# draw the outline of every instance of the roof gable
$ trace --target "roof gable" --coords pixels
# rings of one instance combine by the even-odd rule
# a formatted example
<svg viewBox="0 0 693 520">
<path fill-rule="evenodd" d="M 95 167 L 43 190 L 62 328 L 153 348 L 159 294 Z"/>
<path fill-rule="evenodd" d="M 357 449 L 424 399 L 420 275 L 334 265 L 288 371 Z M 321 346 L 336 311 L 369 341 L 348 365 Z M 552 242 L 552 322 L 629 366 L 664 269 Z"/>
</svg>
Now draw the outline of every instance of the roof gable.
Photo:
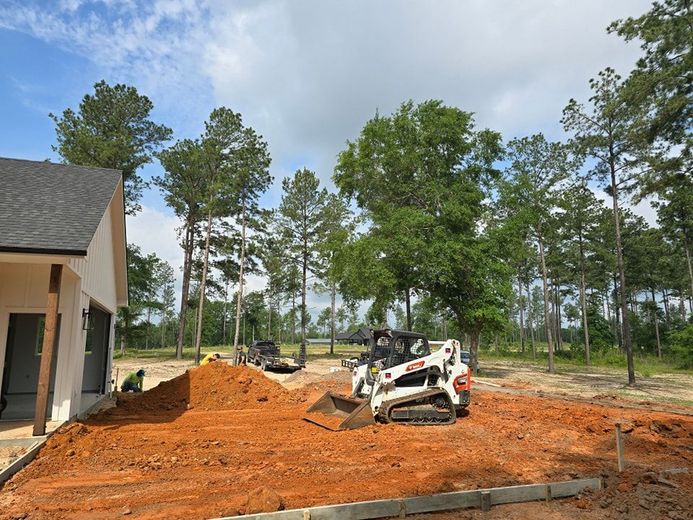
<svg viewBox="0 0 693 520">
<path fill-rule="evenodd" d="M 111 200 L 122 175 L 118 170 L 58 164 L 47 162 L 0 158 L 0 251 L 71 255 L 84 256 L 98 226 Z"/>
</svg>

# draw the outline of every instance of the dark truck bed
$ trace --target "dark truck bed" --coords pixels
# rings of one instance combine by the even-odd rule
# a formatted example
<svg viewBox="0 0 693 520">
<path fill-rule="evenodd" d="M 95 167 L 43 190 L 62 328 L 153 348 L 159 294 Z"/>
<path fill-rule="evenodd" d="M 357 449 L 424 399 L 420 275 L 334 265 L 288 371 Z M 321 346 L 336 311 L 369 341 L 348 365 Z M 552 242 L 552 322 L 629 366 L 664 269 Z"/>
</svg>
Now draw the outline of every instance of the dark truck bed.
<svg viewBox="0 0 693 520">
<path fill-rule="evenodd" d="M 247 358 L 247 363 L 259 366 L 264 370 L 279 371 L 296 371 L 304 367 L 298 360 L 293 357 L 282 357 L 280 347 L 272 341 L 266 340 L 254 341 L 248 349 Z"/>
</svg>

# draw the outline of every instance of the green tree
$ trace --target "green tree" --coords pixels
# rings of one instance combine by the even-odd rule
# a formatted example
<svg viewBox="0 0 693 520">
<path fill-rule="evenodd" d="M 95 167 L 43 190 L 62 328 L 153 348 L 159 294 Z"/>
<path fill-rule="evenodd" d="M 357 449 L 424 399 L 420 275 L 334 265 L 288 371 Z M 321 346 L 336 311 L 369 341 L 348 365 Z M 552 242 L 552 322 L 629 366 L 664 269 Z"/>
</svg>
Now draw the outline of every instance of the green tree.
<svg viewBox="0 0 693 520">
<path fill-rule="evenodd" d="M 689 286 L 689 296 L 693 299 L 693 263 L 691 250 L 693 242 L 693 177 L 689 176 L 677 176 L 669 185 L 658 192 L 659 199 L 652 204 L 657 209 L 658 223 L 671 240 L 679 243 L 685 257 Z"/>
<path fill-rule="evenodd" d="M 242 144 L 235 152 L 234 174 L 231 179 L 232 197 L 232 214 L 235 218 L 236 224 L 241 230 L 239 261 L 239 267 L 236 321 L 236 330 L 234 338 L 234 350 L 236 351 L 239 344 L 239 333 L 241 302 L 243 299 L 248 247 L 248 230 L 260 226 L 262 210 L 259 206 L 259 198 L 271 185 L 273 178 L 269 172 L 271 161 L 267 142 L 249 126 L 242 130 Z"/>
<path fill-rule="evenodd" d="M 121 353 L 125 352 L 132 340 L 133 324 L 138 320 L 142 313 L 149 305 L 156 286 L 156 266 L 160 261 L 155 254 L 143 255 L 140 248 L 134 244 L 127 244 L 128 286 L 128 306 L 119 310 L 118 325 L 121 342 Z"/>
<path fill-rule="evenodd" d="M 693 14 L 690 0 L 666 0 L 653 3 L 649 11 L 638 17 L 631 17 L 613 22 L 608 29 L 629 41 L 636 41 L 640 44 L 643 54 L 625 83 L 623 94 L 627 103 L 639 107 L 641 116 L 636 127 L 638 138 L 652 145 L 649 156 L 644 159 L 647 164 L 637 188 L 638 199 L 653 193 L 658 196 L 666 210 L 663 221 L 673 225 L 676 236 L 683 241 L 683 250 L 686 257 L 691 294 L 693 298 L 693 267 L 691 259 L 691 243 L 693 239 L 693 181 L 690 173 L 692 168 L 691 133 L 693 82 Z"/>
<path fill-rule="evenodd" d="M 102 80 L 94 85 L 94 94 L 85 95 L 76 112 L 69 108 L 63 111 L 62 116 L 49 115 L 56 125 L 57 145 L 53 147 L 67 163 L 86 166 L 93 166 L 116 169 L 122 172 L 125 188 L 126 212 L 133 214 L 140 210 L 139 201 L 146 184 L 137 173 L 138 168 L 150 161 L 154 153 L 164 141 L 170 139 L 172 131 L 165 126 L 154 123 L 149 117 L 154 104 L 145 96 L 140 95 L 134 87 L 121 84 L 111 86 Z"/>
<path fill-rule="evenodd" d="M 571 268 L 579 273 L 579 302 L 584 342 L 584 357 L 586 366 L 591 364 L 588 318 L 587 291 L 587 270 L 592 241 L 598 221 L 595 214 L 595 209 L 602 207 L 584 180 L 569 187 L 561 192 L 558 205 L 563 212 L 560 217 L 561 228 L 562 233 L 569 243 L 565 260 L 569 262 Z"/>
<path fill-rule="evenodd" d="M 481 332 L 493 330 L 503 320 L 508 278 L 504 265 L 495 251 L 494 241 L 482 230 L 488 209 L 484 202 L 490 194 L 488 181 L 497 174 L 492 165 L 501 155 L 500 135 L 487 130 L 474 131 L 472 115 L 437 101 L 428 101 L 416 106 L 411 102 L 404 103 L 391 117 L 376 116 L 366 123 L 358 139 L 347 144 L 347 149 L 340 154 L 335 171 L 335 182 L 343 195 L 355 199 L 371 228 L 350 247 L 351 260 L 361 267 L 350 271 L 361 271 L 361 288 L 354 291 L 375 298 L 371 319 L 377 319 L 396 295 L 407 296 L 412 290 L 429 293 L 455 316 L 460 329 L 470 334 L 473 367 Z M 347 281 L 356 278 L 347 272 Z"/>
<path fill-rule="evenodd" d="M 608 32 L 615 32 L 627 41 L 637 41 L 644 52 L 627 80 L 623 92 L 626 103 L 640 108 L 640 117 L 636 128 L 639 139 L 655 145 L 656 153 L 648 158 L 649 168 L 645 173 L 641 189 L 647 192 L 656 192 L 669 185 L 671 180 L 691 175 L 691 121 L 693 117 L 693 105 L 690 98 L 693 93 L 693 13 L 690 0 L 666 0 L 654 2 L 650 10 L 639 17 L 631 17 L 613 22 L 608 28 Z"/>
<path fill-rule="evenodd" d="M 506 176 L 500 190 L 501 205 L 506 211 L 514 229 L 522 229 L 535 240 L 538 246 L 540 273 L 542 279 L 544 323 L 546 339 L 548 346 L 548 369 L 552 374 L 555 370 L 554 361 L 554 345 L 549 314 L 549 283 L 545 248 L 548 235 L 552 235 L 552 211 L 556 205 L 559 185 L 575 170 L 577 163 L 571 156 L 567 147 L 559 143 L 548 142 L 541 133 L 532 136 L 513 140 L 508 143 L 507 157 L 510 164 L 506 171 Z"/>
<path fill-rule="evenodd" d="M 176 143 L 171 147 L 160 152 L 157 156 L 165 171 L 164 177 L 155 177 L 154 181 L 163 193 L 165 201 L 183 223 L 180 233 L 183 237 L 181 243 L 184 253 L 182 287 L 176 350 L 176 359 L 182 359 L 188 309 L 188 305 L 193 258 L 197 236 L 199 232 L 198 225 L 202 218 L 205 192 L 205 178 L 202 172 L 202 159 L 200 147 L 197 141 L 187 139 Z"/>
<path fill-rule="evenodd" d="M 282 183 L 283 193 L 279 209 L 279 225 L 287 243 L 290 260 L 300 266 L 301 278 L 301 304 L 300 308 L 301 318 L 301 342 L 305 343 L 308 312 L 307 314 L 306 299 L 308 286 L 307 282 L 310 275 L 320 275 L 323 269 L 320 254 L 320 246 L 321 238 L 325 230 L 325 220 L 329 196 L 326 189 L 320 189 L 320 183 L 315 173 L 304 168 L 295 172 L 294 176 L 285 178 Z"/>
<path fill-rule="evenodd" d="M 639 116 L 638 109 L 627 103 L 622 93 L 623 84 L 619 75 L 611 67 L 599 72 L 599 78 L 590 80 L 590 87 L 593 93 L 589 109 L 572 99 L 563 111 L 562 122 L 566 131 L 573 133 L 575 146 L 581 152 L 593 157 L 597 163 L 590 171 L 591 176 L 606 184 L 612 199 L 617 267 L 619 279 L 619 301 L 621 310 L 622 336 L 627 359 L 629 385 L 635 385 L 635 377 L 628 311 L 628 290 L 626 284 L 621 234 L 620 193 L 631 189 L 638 172 L 634 168 L 638 162 L 637 158 L 643 154 L 642 142 L 637 135 Z"/>
<path fill-rule="evenodd" d="M 336 305 L 337 287 L 342 277 L 343 259 L 345 255 L 345 249 L 348 245 L 349 240 L 354 231 L 355 223 L 352 218 L 352 214 L 342 198 L 331 193 L 325 205 L 322 239 L 318 246 L 321 260 L 322 271 L 320 275 L 321 281 L 320 289 L 324 289 L 330 293 L 330 354 L 334 353 L 336 330 Z"/>
</svg>

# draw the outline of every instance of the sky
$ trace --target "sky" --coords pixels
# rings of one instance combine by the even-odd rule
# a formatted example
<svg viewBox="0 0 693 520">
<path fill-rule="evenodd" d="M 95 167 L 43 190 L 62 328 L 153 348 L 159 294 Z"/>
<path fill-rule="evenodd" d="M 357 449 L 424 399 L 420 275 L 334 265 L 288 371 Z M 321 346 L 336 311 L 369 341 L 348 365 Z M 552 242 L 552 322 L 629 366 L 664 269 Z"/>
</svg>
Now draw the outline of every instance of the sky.
<svg viewBox="0 0 693 520">
<path fill-rule="evenodd" d="M 223 105 L 243 114 L 245 124 L 254 127 L 269 143 L 275 182 L 261 202 L 276 207 L 281 197 L 281 179 L 303 166 L 314 169 L 329 189 L 336 156 L 376 112 L 388 115 L 406 100 L 438 99 L 475 114 L 476 126 L 497 129 L 506 140 L 542 131 L 549 139 L 566 139 L 558 120 L 570 97 L 585 102 L 589 96 L 588 80 L 608 65 L 626 76 L 641 53 L 636 43 L 627 44 L 605 30 L 610 21 L 646 12 L 650 0 L 379 0 L 140 0 L 0 0 L 0 156 L 39 160 L 60 160 L 51 147 L 55 142 L 54 125 L 47 115 L 76 107 L 97 81 L 131 84 L 154 102 L 153 120 L 173 128 L 175 139 L 198 136 L 212 108 Z M 183 257 L 175 233 L 180 223 L 164 203 L 160 192 L 153 187 L 145 192 L 142 212 L 127 222 L 128 240 L 172 263 L 178 274 Z M 314 315 L 329 303 L 329 295 L 311 294 L 308 305 Z M 652 224 L 656 223 L 652 209 L 646 201 L 634 209 Z M 163 172 L 157 162 L 140 171 L 145 180 Z M 261 289 L 264 280 L 254 275 L 248 281 L 250 290 Z"/>
</svg>

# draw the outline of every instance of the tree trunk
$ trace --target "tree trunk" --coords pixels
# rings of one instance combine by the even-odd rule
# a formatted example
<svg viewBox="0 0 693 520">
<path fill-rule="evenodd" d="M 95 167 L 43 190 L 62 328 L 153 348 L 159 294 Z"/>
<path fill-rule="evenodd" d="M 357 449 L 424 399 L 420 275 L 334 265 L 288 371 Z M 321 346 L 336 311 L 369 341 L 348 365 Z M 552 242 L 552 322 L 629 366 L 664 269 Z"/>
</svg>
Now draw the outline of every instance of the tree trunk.
<svg viewBox="0 0 693 520">
<path fill-rule="evenodd" d="M 151 326 L 151 308 L 148 304 L 147 311 L 147 319 L 145 337 L 145 349 L 149 349 L 150 330 Z"/>
<path fill-rule="evenodd" d="M 611 159 L 611 187 L 615 228 L 617 263 L 620 285 L 619 292 L 621 312 L 622 330 L 623 345 L 626 353 L 628 370 L 628 385 L 635 385 L 635 380 L 634 363 L 630 333 L 628 309 L 626 296 L 627 292 L 625 277 L 625 271 L 623 257 L 620 223 L 620 211 L 618 197 L 618 187 L 616 183 L 615 165 L 613 159 Z"/>
<path fill-rule="evenodd" d="M 331 288 L 331 326 L 330 349 L 330 354 L 334 354 L 334 349 L 336 333 L 336 284 L 332 281 Z"/>
<path fill-rule="evenodd" d="M 302 267 L 302 275 L 301 298 L 301 344 L 305 346 L 306 318 L 307 309 L 306 304 L 307 280 L 308 258 L 308 249 L 307 238 L 304 238 L 304 243 Z"/>
<path fill-rule="evenodd" d="M 296 309 L 296 302 L 295 293 L 293 293 L 292 298 L 292 314 L 291 323 L 292 321 L 291 340 L 292 344 L 295 344 L 295 327 L 296 315 L 295 317 Z"/>
<path fill-rule="evenodd" d="M 693 297 L 693 266 L 690 249 L 688 233 L 687 228 L 684 227 L 683 233 L 684 249 L 686 257 L 689 276 L 690 285 L 691 297 Z M 691 305 L 689 301 L 689 307 Z M 685 314 L 684 319 L 685 321 Z"/>
<path fill-rule="evenodd" d="M 478 349 L 480 341 L 480 336 L 479 332 L 473 332 L 469 334 L 470 342 L 470 369 L 472 370 L 472 374 L 476 376 L 477 374 L 476 370 L 478 355 Z"/>
<path fill-rule="evenodd" d="M 185 327 L 188 316 L 188 299 L 190 295 L 190 278 L 192 274 L 192 258 L 195 247 L 195 226 L 192 221 L 188 221 L 185 233 L 185 257 L 183 260 L 183 286 L 181 290 L 180 311 L 180 320 L 178 323 L 178 342 L 176 346 L 176 359 L 183 359 L 183 343 L 185 343 Z"/>
<path fill-rule="evenodd" d="M 205 239 L 205 247 L 203 259 L 203 268 L 199 294 L 199 299 L 197 311 L 197 327 L 195 339 L 195 363 L 197 366 L 200 362 L 201 356 L 201 337 L 203 326 L 203 313 L 206 290 L 206 285 L 208 269 L 208 265 L 210 245 L 212 218 L 212 213 L 210 209 L 208 212 L 206 236 Z"/>
<path fill-rule="evenodd" d="M 162 310 L 160 322 L 160 331 L 161 333 L 160 340 L 161 338 L 160 347 L 163 348 L 165 347 L 166 325 L 166 317 L 165 310 Z"/>
<path fill-rule="evenodd" d="M 665 313 L 665 318 L 668 324 L 670 321 L 670 312 L 669 305 L 668 294 L 666 289 L 663 289 L 662 292 L 663 298 L 663 302 Z"/>
<path fill-rule="evenodd" d="M 657 305 L 655 295 L 655 291 L 652 287 L 651 292 L 653 304 L 653 316 L 652 316 L 654 323 L 656 336 L 657 350 L 657 354 L 659 359 L 663 358 L 662 357 L 661 346 L 660 334 L 657 316 Z"/>
<path fill-rule="evenodd" d="M 271 339 L 273 338 L 272 331 L 272 309 L 273 311 L 271 297 L 268 302 L 268 320 L 267 335 L 267 339 Z"/>
<path fill-rule="evenodd" d="M 407 288 L 405 292 L 405 296 L 406 318 L 406 325 L 408 331 L 412 331 L 411 311 L 410 292 L 410 288 Z"/>
<path fill-rule="evenodd" d="M 520 334 L 521 352 L 524 353 L 525 349 L 524 319 L 524 307 L 522 297 L 522 283 L 520 278 L 518 275 L 518 292 L 519 310 Z"/>
<path fill-rule="evenodd" d="M 619 291 L 619 287 L 617 279 L 617 275 L 618 274 L 614 273 L 614 306 L 613 310 L 614 314 L 615 332 L 620 352 L 624 350 L 620 316 L 621 314 L 618 304 L 618 300 L 617 295 Z"/>
<path fill-rule="evenodd" d="M 238 364 L 238 351 L 241 320 L 241 310 L 243 302 L 244 284 L 244 268 L 245 258 L 246 236 L 246 211 L 245 202 L 243 202 L 241 214 L 241 223 L 242 227 L 241 240 L 241 249 L 239 267 L 239 280 L 237 296 L 234 341 L 234 364 Z"/>
<path fill-rule="evenodd" d="M 229 283 L 229 279 L 226 279 L 225 282 L 224 296 L 223 309 L 222 336 L 222 344 L 226 346 L 227 330 L 227 313 L 228 301 Z"/>
<path fill-rule="evenodd" d="M 587 315 L 586 294 L 586 286 L 585 263 L 582 234 L 580 231 L 579 238 L 580 270 L 580 301 L 582 317 L 583 333 L 585 345 L 584 351 L 585 353 L 585 365 L 591 365 L 590 354 L 590 350 L 589 335 Z"/>
<path fill-rule="evenodd" d="M 548 369 L 550 373 L 555 373 L 554 360 L 554 355 L 549 314 L 549 306 L 548 279 L 544 251 L 543 238 L 541 235 L 541 228 L 539 228 L 539 243 L 540 261 L 542 273 L 544 308 L 544 316 L 546 337 L 548 349 Z"/>
<path fill-rule="evenodd" d="M 530 337 L 533 359 L 536 360 L 536 350 L 534 329 L 533 318 L 533 312 L 531 307 L 530 286 L 529 281 L 526 285 L 527 301 L 527 313 L 528 325 L 530 333 Z"/>
<path fill-rule="evenodd" d="M 561 307 L 560 286 L 560 282 L 557 282 L 555 291 L 556 305 L 556 318 L 557 340 L 557 346 L 558 350 L 563 350 L 562 331 L 562 322 Z"/>
<path fill-rule="evenodd" d="M 189 219 L 186 226 L 186 235 L 184 243 L 185 247 L 184 256 L 183 274 L 180 313 L 176 351 L 176 358 L 181 361 L 183 354 L 183 346 L 185 335 L 186 320 L 187 316 L 189 291 L 191 272 L 192 257 L 194 246 L 194 226 Z"/>
</svg>

